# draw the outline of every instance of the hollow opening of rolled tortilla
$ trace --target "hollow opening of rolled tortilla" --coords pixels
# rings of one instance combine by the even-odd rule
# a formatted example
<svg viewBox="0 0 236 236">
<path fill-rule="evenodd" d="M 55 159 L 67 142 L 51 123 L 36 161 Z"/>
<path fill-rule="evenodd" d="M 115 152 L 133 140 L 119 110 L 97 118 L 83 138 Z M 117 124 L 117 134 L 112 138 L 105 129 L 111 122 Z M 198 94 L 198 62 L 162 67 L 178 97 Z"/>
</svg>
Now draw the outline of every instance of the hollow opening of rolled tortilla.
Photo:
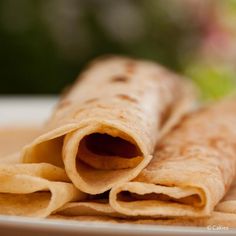
<svg viewBox="0 0 236 236">
<path fill-rule="evenodd" d="M 119 137 L 113 137 L 107 134 L 95 133 L 85 136 L 84 141 L 87 149 L 91 152 L 97 155 L 104 156 L 117 156 L 125 158 L 131 158 L 140 155 L 140 153 L 137 147 L 133 144 Z"/>
<path fill-rule="evenodd" d="M 99 194 L 88 195 L 86 201 L 88 202 L 92 202 L 101 203 L 108 204 L 109 202 L 109 192 L 111 191 L 106 191 L 106 192 Z"/>
<path fill-rule="evenodd" d="M 82 161 L 86 164 L 92 167 L 100 169 L 119 169 L 128 168 L 138 165 L 143 158 L 140 150 L 137 145 L 123 138 L 119 137 L 114 137 L 111 135 L 104 133 L 92 133 L 92 134 L 85 136 L 80 142 L 78 149 L 78 153 L 77 158 Z"/>
<path fill-rule="evenodd" d="M 202 205 L 202 200 L 198 194 L 193 194 L 185 197 L 179 198 L 175 198 L 168 195 L 167 194 L 157 193 L 140 194 L 134 193 L 127 191 L 121 191 L 117 196 L 117 200 L 123 202 L 128 202 L 147 201 L 155 201 L 162 202 L 170 204 L 172 203 L 176 203 L 184 205 L 187 205 L 195 207 L 201 207 Z"/>
</svg>

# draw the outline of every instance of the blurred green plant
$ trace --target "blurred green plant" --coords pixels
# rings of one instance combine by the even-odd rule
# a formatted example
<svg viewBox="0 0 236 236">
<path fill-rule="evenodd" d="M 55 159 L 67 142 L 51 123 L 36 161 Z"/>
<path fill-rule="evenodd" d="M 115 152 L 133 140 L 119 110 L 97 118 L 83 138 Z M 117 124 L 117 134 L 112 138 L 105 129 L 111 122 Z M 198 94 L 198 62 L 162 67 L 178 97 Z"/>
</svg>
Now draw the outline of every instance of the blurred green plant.
<svg viewBox="0 0 236 236">
<path fill-rule="evenodd" d="M 202 101 L 203 100 L 216 100 L 224 96 L 232 93 L 236 91 L 236 87 L 235 72 L 228 68 L 223 67 L 220 65 L 209 65 L 201 63 L 194 63 L 185 68 L 185 73 L 186 75 L 193 79 L 193 80 L 198 86 L 200 88 Z"/>
<path fill-rule="evenodd" d="M 235 60 L 233 47 L 236 36 L 236 30 L 233 21 L 236 25 L 236 0 L 141 0 L 46 0 L 20 0 L 0 0 L 0 75 L 1 81 L 0 94 L 16 94 L 59 93 L 64 87 L 73 82 L 83 67 L 95 57 L 105 54 L 121 54 L 153 60 L 181 73 L 185 73 L 196 81 L 202 90 L 204 99 L 218 98 L 228 93 L 235 84 L 236 70 L 231 68 Z M 222 38 L 226 39 L 227 49 L 217 44 Z M 213 59 L 220 55 L 220 62 Z"/>
<path fill-rule="evenodd" d="M 182 14 L 180 9 L 172 16 L 172 11 L 163 0 L 119 0 L 95 0 L 91 1 L 77 0 L 38 0 L 34 1 L 28 0 L 0 0 L 0 63 L 1 67 L 0 74 L 1 81 L 0 92 L 5 94 L 14 93 L 58 93 L 65 86 L 73 81 L 87 62 L 97 56 L 104 54 L 122 54 L 155 60 L 176 70 L 180 70 L 178 53 L 183 45 L 191 45 L 191 41 L 196 42 L 197 24 L 191 24 L 191 17 Z M 183 54 L 189 50 L 181 49 Z M 176 0 L 171 0 L 173 4 Z"/>
</svg>

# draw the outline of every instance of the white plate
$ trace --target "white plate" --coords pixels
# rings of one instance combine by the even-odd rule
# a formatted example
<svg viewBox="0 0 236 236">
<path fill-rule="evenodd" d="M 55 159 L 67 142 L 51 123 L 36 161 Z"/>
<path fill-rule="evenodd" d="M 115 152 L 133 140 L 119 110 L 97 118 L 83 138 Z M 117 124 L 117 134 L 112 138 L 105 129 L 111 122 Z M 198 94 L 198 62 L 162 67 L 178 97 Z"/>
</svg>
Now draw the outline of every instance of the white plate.
<svg viewBox="0 0 236 236">
<path fill-rule="evenodd" d="M 52 220 L 9 216 L 0 216 L 0 236 L 8 235 L 9 236 L 13 235 L 22 236 L 41 236 L 45 235 L 56 236 L 69 235 L 67 236 L 76 235 L 110 235 L 119 236 L 130 235 L 128 236 L 137 235 L 147 236 L 150 235 L 157 235 L 167 236 L 171 235 L 175 236 L 184 235 L 194 236 L 199 235 L 236 235 L 236 230 L 214 230 L 213 226 L 211 230 L 207 228 L 164 226 L 143 225 L 121 224 L 86 222 Z M 55 97 L 0 97 L 0 127 L 7 126 L 17 123 L 18 124 L 38 124 L 44 122 L 49 116 L 52 109 L 55 105 L 57 98 Z"/>
<path fill-rule="evenodd" d="M 18 97 L 14 97 L 0 96 L 0 126 L 7 126 L 13 124 L 27 125 L 28 124 L 37 124 L 41 123 L 46 120 L 49 116 L 58 99 L 54 96 L 34 97 L 36 96 L 28 97 L 24 96 Z"/>
</svg>

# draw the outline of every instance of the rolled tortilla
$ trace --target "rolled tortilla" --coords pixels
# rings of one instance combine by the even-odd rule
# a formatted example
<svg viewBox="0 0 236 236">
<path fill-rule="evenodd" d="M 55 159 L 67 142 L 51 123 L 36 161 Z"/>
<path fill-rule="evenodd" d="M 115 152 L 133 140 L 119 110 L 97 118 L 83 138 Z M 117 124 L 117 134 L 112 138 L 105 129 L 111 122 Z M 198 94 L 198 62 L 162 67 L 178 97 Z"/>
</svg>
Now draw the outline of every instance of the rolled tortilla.
<svg viewBox="0 0 236 236">
<path fill-rule="evenodd" d="M 194 226 L 207 227 L 208 230 L 227 230 L 231 228 L 236 228 L 236 180 L 235 178 L 229 190 L 220 203 L 217 204 L 212 214 L 208 217 L 173 217 L 151 218 L 148 216 L 143 217 L 137 216 L 130 216 L 119 213 L 113 209 L 107 201 L 91 201 L 71 202 L 68 203 L 54 212 L 54 214 L 49 216 L 50 219 L 70 220 L 83 221 L 90 221 L 105 222 L 118 223 L 141 224 L 157 225 L 180 226 Z"/>
<path fill-rule="evenodd" d="M 51 219 L 76 220 L 81 221 L 90 221 L 109 222 L 118 223 L 141 224 L 163 225 L 176 226 L 193 226 L 208 227 L 208 229 L 215 229 L 212 227 L 219 226 L 223 231 L 226 227 L 231 228 L 236 228 L 236 214 L 229 213 L 225 212 L 215 211 L 208 217 L 182 217 L 152 218 L 147 216 L 145 217 L 133 217 L 127 216 L 117 212 L 107 204 L 98 204 L 85 202 L 83 203 L 77 202 L 79 203 L 68 203 L 53 214 L 48 217 Z"/>
<path fill-rule="evenodd" d="M 106 59 L 97 60 L 82 74 L 69 92 L 63 98 L 45 128 L 44 134 L 35 139 L 32 143 L 25 148 L 22 154 L 23 163 L 34 163 L 47 162 L 64 168 L 75 186 L 84 192 L 92 194 L 98 194 L 106 191 L 115 185 L 128 181 L 136 177 L 139 173 L 151 160 L 155 145 L 159 138 L 178 122 L 181 116 L 192 109 L 195 98 L 195 91 L 189 82 L 166 70 L 155 63 L 119 57 L 114 57 Z"/>
<path fill-rule="evenodd" d="M 81 192 L 70 183 L 68 178 L 63 169 L 44 163 L 38 164 L 0 164 L 0 214 L 5 215 L 31 216 L 36 217 L 46 217 L 65 204 L 70 201 L 78 201 L 83 199 L 87 196 Z"/>
<path fill-rule="evenodd" d="M 208 230 L 217 230 L 216 227 L 220 230 L 226 230 L 236 227 L 236 212 L 230 209 L 230 204 L 233 210 L 234 208 L 236 195 L 232 194 L 235 189 L 234 183 L 222 201 L 218 204 L 213 212 L 210 216 L 206 217 L 170 217 L 152 218 L 148 216 L 129 216 L 119 213 L 112 208 L 106 201 L 93 201 L 71 202 L 68 203 L 54 212 L 55 213 L 47 218 L 52 219 L 67 220 L 86 221 L 109 222 L 114 223 L 142 224 L 155 225 L 180 226 L 194 226 L 207 227 Z M 227 208 L 224 207 L 227 201 Z M 230 202 L 226 200 L 230 198 Z"/>
<path fill-rule="evenodd" d="M 173 225 L 196 225 L 200 226 L 206 225 L 211 222 L 217 222 L 222 224 L 228 219 L 232 218 L 226 225 L 232 227 L 236 227 L 236 220 L 233 225 L 231 220 L 236 218 L 236 179 L 235 179 L 229 190 L 222 200 L 216 206 L 213 213 L 208 217 L 197 218 L 195 217 L 183 217 L 179 218 L 175 217 L 169 217 L 165 219 L 166 216 L 158 219 L 152 219 L 148 216 L 142 216 L 140 221 L 139 216 L 133 216 L 125 215 L 114 210 L 110 205 L 107 198 L 88 199 L 88 197 L 80 202 L 70 202 L 66 204 L 54 212 L 57 216 L 63 216 L 73 219 L 73 217 L 81 217 L 85 216 L 98 217 L 108 217 L 115 220 L 124 219 L 131 222 L 139 222 L 148 223 L 148 222 L 167 225 L 173 223 Z"/>
<path fill-rule="evenodd" d="M 210 216 L 214 208 L 226 193 L 234 178 L 236 166 L 236 124 L 235 120 L 236 114 L 236 99 L 228 99 L 210 107 L 201 109 L 188 116 L 171 132 L 166 136 L 158 146 L 154 157 L 148 166 L 142 171 L 138 177 L 131 182 L 115 186 L 110 193 L 110 204 L 116 211 L 130 216 L 171 217 L 197 217 Z"/>
<path fill-rule="evenodd" d="M 236 227 L 236 212 L 234 212 L 230 209 L 230 203 L 233 208 L 234 206 L 234 200 L 236 199 L 236 195 L 232 194 L 235 189 L 235 185 L 233 185 L 222 201 L 218 204 L 213 212 L 210 216 L 206 217 L 170 217 L 152 218 L 148 216 L 129 216 L 119 213 L 112 208 L 106 201 L 90 201 L 74 202 L 70 202 L 66 204 L 60 208 L 47 218 L 49 219 L 64 220 L 89 221 L 93 221 L 107 223 L 107 222 L 116 223 L 140 224 L 155 225 L 178 226 L 190 226 L 207 227 L 207 230 L 227 230 Z M 222 208 L 221 204 L 226 202 L 229 204 L 226 208 Z M 229 197 L 232 201 L 226 201 Z"/>
</svg>

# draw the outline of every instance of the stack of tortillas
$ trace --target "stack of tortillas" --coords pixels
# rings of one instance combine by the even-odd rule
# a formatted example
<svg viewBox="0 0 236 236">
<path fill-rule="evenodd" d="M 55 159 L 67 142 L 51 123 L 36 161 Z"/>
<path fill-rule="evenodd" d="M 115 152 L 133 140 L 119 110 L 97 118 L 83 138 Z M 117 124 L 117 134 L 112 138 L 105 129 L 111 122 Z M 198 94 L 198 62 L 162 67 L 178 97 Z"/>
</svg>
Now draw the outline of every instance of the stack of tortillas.
<svg viewBox="0 0 236 236">
<path fill-rule="evenodd" d="M 94 61 L 79 77 L 77 81 L 61 99 L 47 123 L 41 128 L 1 129 L 0 134 L 0 214 L 9 215 L 44 217 L 64 219 L 106 221 L 122 223 L 126 222 L 151 224 L 204 226 L 211 224 L 219 224 L 229 227 L 236 227 L 236 181 L 234 180 L 236 171 L 236 98 L 229 98 L 215 104 L 196 109 L 196 89 L 189 81 L 152 62 L 120 57 L 110 57 Z"/>
</svg>

